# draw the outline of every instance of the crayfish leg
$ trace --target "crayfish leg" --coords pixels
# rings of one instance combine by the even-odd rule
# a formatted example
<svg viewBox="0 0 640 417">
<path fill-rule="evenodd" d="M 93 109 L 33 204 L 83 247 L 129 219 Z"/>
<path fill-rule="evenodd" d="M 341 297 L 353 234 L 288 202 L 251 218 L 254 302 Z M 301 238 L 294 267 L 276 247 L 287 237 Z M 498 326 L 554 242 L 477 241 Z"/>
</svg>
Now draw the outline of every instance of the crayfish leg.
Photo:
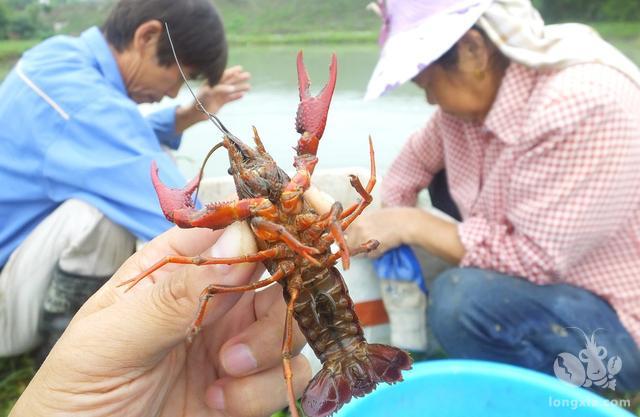
<svg viewBox="0 0 640 417">
<path fill-rule="evenodd" d="M 344 231 L 362 212 L 371 202 L 373 199 L 371 194 L 376 182 L 376 169 L 373 145 L 371 136 L 369 136 L 370 156 L 370 177 L 368 182 L 366 188 L 362 185 L 358 177 L 354 175 L 350 175 L 350 183 L 362 198 L 359 202 L 352 205 L 345 210 L 342 214 L 343 221 L 342 226 Z"/>
<path fill-rule="evenodd" d="M 276 247 L 258 252 L 254 254 L 227 258 L 211 258 L 200 256 L 193 256 L 193 257 L 174 255 L 167 256 L 157 262 L 151 267 L 132 278 L 118 284 L 117 287 L 128 285 L 125 292 L 129 290 L 145 278 L 148 277 L 153 281 L 151 274 L 165 265 L 170 264 L 188 264 L 200 266 L 205 265 L 225 264 L 229 265 L 241 263 L 258 262 L 283 256 L 284 252 L 282 247 Z"/>
<path fill-rule="evenodd" d="M 288 288 L 290 298 L 288 302 L 285 323 L 285 331 L 283 339 L 282 351 L 283 369 L 284 377 L 286 382 L 290 412 L 292 417 L 299 417 L 296 401 L 296 397 L 293 386 L 293 376 L 291 364 L 293 337 L 293 316 L 295 304 L 299 295 L 299 290 L 298 286 L 300 283 L 293 279 Z"/>
<path fill-rule="evenodd" d="M 187 331 L 187 340 L 190 344 L 200 330 L 205 316 L 208 303 L 215 294 L 246 292 L 266 287 L 289 275 L 295 267 L 292 263 L 285 262 L 272 276 L 247 285 L 235 286 L 212 284 L 206 287 L 202 292 L 200 296 L 200 301 L 197 313 L 196 318 Z"/>
<path fill-rule="evenodd" d="M 343 229 L 339 221 L 343 210 L 340 202 L 335 201 L 328 213 L 328 217 L 323 216 L 318 223 L 322 230 L 326 229 L 327 225 L 329 227 L 330 235 L 323 236 L 323 244 L 329 246 L 334 241 L 338 245 L 339 251 L 337 252 L 342 260 L 342 266 L 345 271 L 350 267 L 350 254 L 345 239 Z"/>
<path fill-rule="evenodd" d="M 378 248 L 379 244 L 379 241 L 372 239 L 362 244 L 356 248 L 350 251 L 349 256 L 351 257 L 359 255 L 364 253 L 368 253 Z M 327 264 L 332 264 L 342 257 L 340 250 L 334 254 L 328 259 Z"/>
<path fill-rule="evenodd" d="M 315 266 L 321 267 L 321 263 L 317 260 L 310 255 L 316 255 L 321 252 L 316 248 L 305 245 L 301 242 L 283 226 L 259 217 L 254 217 L 251 221 L 251 226 L 256 236 L 260 239 L 267 241 L 282 241 L 292 250 L 309 261 Z"/>
</svg>

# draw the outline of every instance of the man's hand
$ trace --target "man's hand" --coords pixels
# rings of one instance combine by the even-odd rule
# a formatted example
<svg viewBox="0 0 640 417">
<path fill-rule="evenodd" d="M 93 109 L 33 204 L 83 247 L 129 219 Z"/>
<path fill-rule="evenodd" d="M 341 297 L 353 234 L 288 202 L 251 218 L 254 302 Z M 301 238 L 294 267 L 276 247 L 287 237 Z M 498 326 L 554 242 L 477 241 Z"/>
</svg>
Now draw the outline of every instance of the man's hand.
<svg viewBox="0 0 640 417">
<path fill-rule="evenodd" d="M 206 84 L 202 85 L 198 91 L 197 96 L 207 112 L 215 114 L 226 104 L 239 99 L 243 97 L 250 88 L 249 80 L 251 75 L 240 66 L 234 66 L 225 70 L 220 81 L 216 85 L 212 86 Z M 208 116 L 199 107 L 195 101 L 191 105 L 184 107 L 179 107 L 176 111 L 176 132 L 181 133 L 194 124 L 208 119 Z"/>
<path fill-rule="evenodd" d="M 234 66 L 225 70 L 221 79 L 215 86 L 203 85 L 198 92 L 198 98 L 202 103 L 206 110 L 211 113 L 217 113 L 225 104 L 242 98 L 250 88 L 249 80 L 251 75 L 240 66 Z"/>
<path fill-rule="evenodd" d="M 281 288 L 278 284 L 259 292 L 217 295 L 210 301 L 202 329 L 190 346 L 185 340 L 186 331 L 195 317 L 201 292 L 208 284 L 243 285 L 261 275 L 263 268 L 254 264 L 203 266 L 168 265 L 151 274 L 156 283 L 147 278 L 127 292 L 116 285 L 138 274 L 166 255 L 230 257 L 254 252 L 256 248 L 252 233 L 244 223 L 235 223 L 223 232 L 204 229 L 172 229 L 155 239 L 128 260 L 112 278 L 79 311 L 13 409 L 11 417 L 34 416 L 93 416 L 116 415 L 139 416 L 265 416 L 287 405 L 286 388 L 282 372 L 281 348 L 285 311 Z M 295 392 L 300 395 L 311 376 L 307 360 L 298 356 L 292 360 Z M 297 353 L 305 343 L 296 325 L 293 350 Z"/>
</svg>

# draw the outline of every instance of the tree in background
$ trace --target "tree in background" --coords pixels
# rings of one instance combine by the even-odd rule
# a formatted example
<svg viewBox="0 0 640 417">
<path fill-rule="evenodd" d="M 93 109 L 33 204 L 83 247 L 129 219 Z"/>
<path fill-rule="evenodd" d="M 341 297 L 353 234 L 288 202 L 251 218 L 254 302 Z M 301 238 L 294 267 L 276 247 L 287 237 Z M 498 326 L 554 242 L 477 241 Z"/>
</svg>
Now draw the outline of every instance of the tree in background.
<svg viewBox="0 0 640 417">
<path fill-rule="evenodd" d="M 45 37 L 52 32 L 50 26 L 43 21 L 43 15 L 49 13 L 50 9 L 49 5 L 44 5 L 35 0 L 0 0 L 0 39 L 28 39 Z"/>
</svg>

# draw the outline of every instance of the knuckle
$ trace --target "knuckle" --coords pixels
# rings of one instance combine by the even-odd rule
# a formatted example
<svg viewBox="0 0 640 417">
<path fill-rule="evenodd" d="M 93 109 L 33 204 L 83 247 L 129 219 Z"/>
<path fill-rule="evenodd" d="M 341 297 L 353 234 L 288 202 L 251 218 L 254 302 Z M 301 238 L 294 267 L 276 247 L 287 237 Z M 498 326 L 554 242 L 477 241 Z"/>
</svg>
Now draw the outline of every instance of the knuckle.
<svg viewBox="0 0 640 417">
<path fill-rule="evenodd" d="M 186 312 L 186 302 L 185 304 L 186 286 L 184 280 L 180 277 L 174 276 L 169 279 L 163 280 L 155 285 L 151 292 L 149 301 L 151 306 L 152 313 L 158 321 L 175 321 L 175 317 L 184 317 Z"/>
</svg>

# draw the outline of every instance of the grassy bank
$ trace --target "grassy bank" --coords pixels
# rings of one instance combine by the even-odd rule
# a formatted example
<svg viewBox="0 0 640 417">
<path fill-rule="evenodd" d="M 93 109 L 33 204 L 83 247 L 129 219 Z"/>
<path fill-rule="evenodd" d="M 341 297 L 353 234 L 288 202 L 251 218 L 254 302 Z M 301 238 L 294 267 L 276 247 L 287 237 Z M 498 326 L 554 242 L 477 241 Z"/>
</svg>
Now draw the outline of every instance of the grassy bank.
<svg viewBox="0 0 640 417">
<path fill-rule="evenodd" d="M 0 59 L 10 59 L 19 57 L 24 51 L 39 42 L 38 40 L 2 40 L 0 43 Z"/>
<path fill-rule="evenodd" d="M 228 28 L 228 39 L 231 46 L 275 44 L 311 44 L 324 43 L 328 44 L 351 43 L 372 43 L 376 42 L 378 34 L 376 30 L 371 30 L 377 26 L 373 24 L 366 28 L 355 30 L 331 30 L 299 31 L 278 32 L 274 30 L 267 32 L 257 32 L 259 25 L 250 31 L 243 31 L 244 25 L 240 23 L 240 18 L 236 18 L 235 29 L 233 24 L 229 24 L 232 28 Z M 600 22 L 591 24 L 602 36 L 621 50 L 640 66 L 640 22 Z M 40 40 L 1 40 L 0 45 L 0 67 L 9 66 L 15 62 L 24 51 L 36 44 Z M 81 30 L 74 30 L 70 33 L 76 33 Z"/>
<path fill-rule="evenodd" d="M 5 63 L 10 63 L 14 62 L 21 56 L 23 52 L 30 48 L 39 42 L 39 40 L 33 39 L 27 40 L 0 40 L 0 64 Z"/>
<path fill-rule="evenodd" d="M 377 33 L 372 31 L 334 31 L 332 32 L 320 32 L 298 33 L 280 34 L 276 33 L 266 34 L 242 34 L 232 33 L 228 35 L 228 40 L 231 46 L 256 45 L 260 45 L 269 44 L 273 45 L 282 44 L 334 44 L 357 43 L 372 43 L 376 41 L 377 37 Z"/>
<path fill-rule="evenodd" d="M 610 42 L 624 53 L 640 67 L 640 22 L 598 22 L 591 25 L 599 32 L 602 37 Z"/>
<path fill-rule="evenodd" d="M 32 377 L 34 372 L 32 359 L 27 355 L 23 355 L 18 357 L 8 358 L 0 358 L 0 417 L 6 417 L 17 399 L 24 390 Z"/>
<path fill-rule="evenodd" d="M 40 40 L 2 40 L 0 43 L 0 81 L 19 58 L 23 52 L 35 45 Z"/>
</svg>

